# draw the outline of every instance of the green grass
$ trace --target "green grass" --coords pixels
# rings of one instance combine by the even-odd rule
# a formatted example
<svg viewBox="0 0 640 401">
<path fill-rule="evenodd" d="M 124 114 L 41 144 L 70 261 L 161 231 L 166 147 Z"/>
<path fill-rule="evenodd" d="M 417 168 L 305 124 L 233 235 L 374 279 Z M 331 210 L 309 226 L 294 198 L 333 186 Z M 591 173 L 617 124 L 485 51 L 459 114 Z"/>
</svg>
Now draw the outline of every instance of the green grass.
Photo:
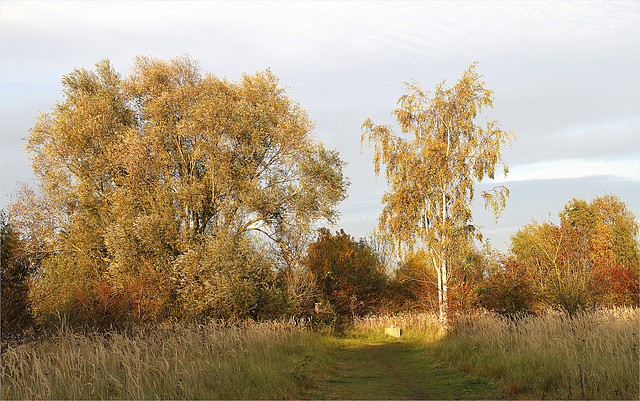
<svg viewBox="0 0 640 401">
<path fill-rule="evenodd" d="M 334 361 L 334 370 L 325 380 L 317 383 L 313 390 L 308 392 L 307 396 L 312 399 L 495 399 L 500 397 L 500 392 L 489 380 L 446 367 L 431 353 L 425 343 L 414 340 L 379 338 L 374 341 L 369 338 L 359 337 L 327 339 L 327 343 Z"/>
</svg>

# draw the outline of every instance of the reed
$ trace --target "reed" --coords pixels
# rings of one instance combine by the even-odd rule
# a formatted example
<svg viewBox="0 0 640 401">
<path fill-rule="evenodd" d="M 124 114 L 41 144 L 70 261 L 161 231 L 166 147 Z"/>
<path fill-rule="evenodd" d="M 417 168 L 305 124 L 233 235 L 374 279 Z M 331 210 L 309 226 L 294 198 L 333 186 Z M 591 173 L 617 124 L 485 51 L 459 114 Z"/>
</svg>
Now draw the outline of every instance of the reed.
<svg viewBox="0 0 640 401">
<path fill-rule="evenodd" d="M 454 333 L 433 344 L 433 349 L 440 358 L 457 367 L 496 379 L 505 387 L 505 397 L 520 397 L 566 399 L 638 399 L 640 383 L 638 337 L 640 313 L 638 308 L 621 308 L 578 313 L 574 318 L 562 313 L 549 311 L 535 316 L 520 316 L 512 319 L 486 313 L 458 318 Z"/>
<path fill-rule="evenodd" d="M 299 398 L 303 390 L 313 384 L 313 379 L 326 365 L 327 355 L 320 336 L 306 329 L 304 325 L 294 322 L 270 322 L 266 323 L 244 322 L 231 325 L 215 323 L 189 327 L 173 324 L 163 324 L 150 328 L 141 328 L 128 332 L 113 332 L 102 334 L 82 334 L 63 328 L 57 333 L 43 340 L 16 345 L 3 344 L 0 398 L 5 399 L 279 399 Z"/>
<path fill-rule="evenodd" d="M 639 367 L 639 336 L 640 310 L 636 308 L 618 308 L 579 313 L 572 317 L 560 312 L 546 311 L 536 315 L 522 315 L 509 318 L 485 312 L 456 316 L 450 334 L 444 335 L 438 331 L 438 317 L 434 314 L 416 314 L 369 316 L 354 320 L 353 334 L 361 338 L 385 339 L 384 327 L 397 326 L 403 329 L 403 337 L 430 343 L 429 350 L 444 363 L 456 368 L 491 378 L 500 384 L 505 398 L 602 399 L 639 399 L 640 376 Z"/>
</svg>

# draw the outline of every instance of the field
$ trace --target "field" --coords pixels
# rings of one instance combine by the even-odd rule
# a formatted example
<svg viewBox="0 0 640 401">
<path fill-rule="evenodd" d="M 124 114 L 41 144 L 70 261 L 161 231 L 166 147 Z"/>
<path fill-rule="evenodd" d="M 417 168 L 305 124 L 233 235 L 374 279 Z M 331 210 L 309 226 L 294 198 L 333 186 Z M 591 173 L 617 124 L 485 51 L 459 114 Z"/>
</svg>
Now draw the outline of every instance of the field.
<svg viewBox="0 0 640 401">
<path fill-rule="evenodd" d="M 20 344 L 2 344 L 2 399 L 234 399 L 357 398 L 368 390 L 371 398 L 474 398 L 639 399 L 638 331 L 640 311 L 634 308 L 606 310 L 579 314 L 573 319 L 555 312 L 509 319 L 487 314 L 457 317 L 453 333 L 446 336 L 438 334 L 436 316 L 428 314 L 368 317 L 356 320 L 353 327 L 340 337 L 317 333 L 298 322 L 215 324 L 188 327 L 168 324 L 122 332 L 83 335 L 63 328 L 54 335 Z M 391 325 L 402 327 L 403 335 L 399 340 L 383 335 L 384 328 Z M 421 378 L 410 383 L 412 376 Z"/>
<path fill-rule="evenodd" d="M 229 325 L 212 324 L 201 326 L 184 327 L 175 325 L 161 325 L 155 328 L 140 329 L 130 333 L 115 333 L 82 335 L 63 328 L 55 335 L 43 340 L 15 346 L 4 345 L 2 353 L 2 387 L 0 395 L 2 399 L 260 399 L 297 398 L 302 390 L 310 383 L 310 377 L 319 373 L 316 369 L 327 364 L 319 336 L 295 322 L 281 322 L 263 323 L 246 322 L 241 324 Z"/>
<path fill-rule="evenodd" d="M 430 345 L 429 349 L 440 361 L 445 361 L 448 366 L 494 380 L 502 389 L 502 398 L 565 399 L 639 399 L 640 376 L 639 359 L 639 340 L 640 312 L 638 308 L 619 308 L 579 314 L 572 319 L 561 313 L 547 312 L 537 316 L 523 316 L 519 318 L 509 319 L 490 314 L 480 314 L 458 317 L 452 335 L 440 338 L 435 330 L 435 316 L 424 315 L 379 317 L 363 319 L 357 322 L 355 330 L 363 335 L 382 332 L 387 325 L 396 325 L 405 329 L 410 339 L 423 334 Z"/>
</svg>

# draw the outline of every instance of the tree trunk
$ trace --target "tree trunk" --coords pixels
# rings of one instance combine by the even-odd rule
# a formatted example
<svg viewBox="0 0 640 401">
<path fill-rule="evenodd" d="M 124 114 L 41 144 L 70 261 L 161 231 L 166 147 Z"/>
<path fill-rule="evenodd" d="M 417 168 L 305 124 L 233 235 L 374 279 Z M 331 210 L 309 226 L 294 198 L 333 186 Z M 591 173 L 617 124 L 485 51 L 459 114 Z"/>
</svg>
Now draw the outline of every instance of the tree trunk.
<svg viewBox="0 0 640 401">
<path fill-rule="evenodd" d="M 439 314 L 440 330 L 444 332 L 449 331 L 448 300 L 448 278 L 446 262 L 442 262 L 437 270 L 438 272 L 438 292 L 439 310 Z"/>
</svg>

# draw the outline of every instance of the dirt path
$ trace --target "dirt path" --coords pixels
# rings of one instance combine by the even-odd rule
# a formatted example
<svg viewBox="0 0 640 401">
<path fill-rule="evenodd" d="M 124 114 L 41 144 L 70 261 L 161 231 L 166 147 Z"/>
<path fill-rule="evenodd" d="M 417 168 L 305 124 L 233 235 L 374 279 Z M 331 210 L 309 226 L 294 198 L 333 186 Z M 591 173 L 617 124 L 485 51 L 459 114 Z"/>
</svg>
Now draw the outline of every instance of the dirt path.
<svg viewBox="0 0 640 401">
<path fill-rule="evenodd" d="M 333 348 L 335 359 L 335 370 L 331 376 L 318 384 L 308 396 L 312 399 L 494 399 L 500 398 L 500 392 L 488 380 L 448 369 L 434 359 L 425 345 L 415 342 L 398 341 L 386 343 L 337 343 Z"/>
</svg>

